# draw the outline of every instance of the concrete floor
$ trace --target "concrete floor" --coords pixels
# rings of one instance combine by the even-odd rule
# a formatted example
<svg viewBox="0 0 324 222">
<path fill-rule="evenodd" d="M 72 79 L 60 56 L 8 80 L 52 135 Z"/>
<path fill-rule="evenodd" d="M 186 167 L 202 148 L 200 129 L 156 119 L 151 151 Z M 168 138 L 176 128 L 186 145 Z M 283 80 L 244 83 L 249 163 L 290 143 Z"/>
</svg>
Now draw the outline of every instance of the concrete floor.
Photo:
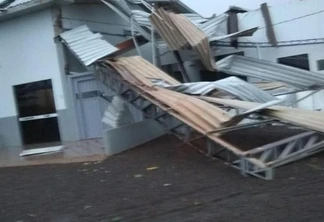
<svg viewBox="0 0 324 222">
<path fill-rule="evenodd" d="M 243 177 L 237 170 L 226 165 L 220 161 L 212 161 L 174 137 L 164 136 L 133 149 L 108 158 L 100 163 L 95 162 L 8 168 L 0 168 L 0 222 L 110 222 L 114 221 L 127 222 L 224 222 L 230 221 L 245 222 L 323 222 L 324 196 L 323 188 L 324 178 L 324 153 L 297 162 L 277 169 L 275 179 L 271 181 L 266 181 L 250 177 Z M 246 147 L 252 140 L 246 140 Z M 154 170 L 147 170 L 152 167 L 158 167 Z"/>
<path fill-rule="evenodd" d="M 92 140 L 87 140 L 72 142 L 66 142 L 62 145 L 66 148 L 60 153 L 55 154 L 38 156 L 21 158 L 19 155 L 24 149 L 21 147 L 6 147 L 0 149 L 0 167 L 12 167 L 17 166 L 38 165 L 47 164 L 64 163 L 68 163 L 90 161 L 100 161 L 106 158 L 105 157 L 103 146 L 103 142 L 102 139 L 90 139 Z"/>
</svg>

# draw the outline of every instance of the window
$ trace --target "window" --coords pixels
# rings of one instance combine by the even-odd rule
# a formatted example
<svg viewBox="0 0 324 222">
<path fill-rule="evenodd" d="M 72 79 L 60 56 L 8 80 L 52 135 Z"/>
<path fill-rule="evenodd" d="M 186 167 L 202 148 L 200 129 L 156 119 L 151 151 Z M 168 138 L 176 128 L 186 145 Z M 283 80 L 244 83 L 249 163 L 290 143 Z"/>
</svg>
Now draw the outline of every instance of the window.
<svg viewBox="0 0 324 222">
<path fill-rule="evenodd" d="M 51 80 L 45 80 L 41 81 L 29 83 L 14 86 L 19 116 L 20 117 L 34 116 L 47 114 L 56 113 L 55 104 L 52 89 L 52 84 Z"/>
<path fill-rule="evenodd" d="M 57 116 L 51 80 L 44 80 L 42 81 L 32 82 L 24 84 L 13 86 L 15 95 L 20 126 L 22 137 L 25 146 L 24 149 L 36 148 L 42 144 L 56 142 L 58 145 L 61 141 Z"/>
<path fill-rule="evenodd" d="M 215 81 L 230 77 L 231 76 L 233 76 L 226 73 L 218 71 L 217 70 L 212 72 L 213 71 L 201 70 L 200 73 L 202 81 Z M 226 54 L 214 57 L 216 62 L 227 57 L 231 55 L 239 55 L 244 56 L 244 52 L 235 52 L 237 53 Z M 242 79 L 246 81 L 247 79 L 247 77 L 241 76 L 235 76 Z"/>
<path fill-rule="evenodd" d="M 324 70 L 324 59 L 320 60 L 317 60 L 317 70 L 320 71 Z"/>
<path fill-rule="evenodd" d="M 290 56 L 286 57 L 278 58 L 277 60 L 279 64 L 281 64 L 298 68 L 306 70 L 310 70 L 309 63 L 309 61 L 308 54 L 301 54 L 299 55 Z"/>
<path fill-rule="evenodd" d="M 181 71 L 177 71 L 177 68 L 175 68 L 179 65 L 175 64 L 171 64 L 167 65 L 163 65 L 161 68 L 163 71 L 169 75 L 170 75 L 175 79 L 180 82 L 184 82 L 183 77 Z"/>
<path fill-rule="evenodd" d="M 174 78 L 178 81 L 183 83 L 184 82 L 182 74 L 180 71 L 174 71 L 172 74 L 173 78 Z"/>
</svg>

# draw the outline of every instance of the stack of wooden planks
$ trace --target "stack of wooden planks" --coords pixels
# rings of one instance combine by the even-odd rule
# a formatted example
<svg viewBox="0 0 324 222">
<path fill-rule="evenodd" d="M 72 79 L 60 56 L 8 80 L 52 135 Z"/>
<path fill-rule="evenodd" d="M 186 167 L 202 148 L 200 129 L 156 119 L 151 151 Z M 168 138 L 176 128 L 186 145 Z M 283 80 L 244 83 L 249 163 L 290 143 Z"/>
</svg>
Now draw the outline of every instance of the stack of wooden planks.
<svg viewBox="0 0 324 222">
<path fill-rule="evenodd" d="M 212 55 L 209 44 L 208 36 L 201 30 L 183 15 L 165 11 L 160 8 L 154 13 L 150 17 L 151 22 L 158 32 L 164 41 L 169 45 L 170 49 L 174 51 L 182 49 L 186 46 L 190 46 L 196 51 L 204 66 L 210 71 L 214 71 L 216 67 L 215 62 Z"/>
</svg>

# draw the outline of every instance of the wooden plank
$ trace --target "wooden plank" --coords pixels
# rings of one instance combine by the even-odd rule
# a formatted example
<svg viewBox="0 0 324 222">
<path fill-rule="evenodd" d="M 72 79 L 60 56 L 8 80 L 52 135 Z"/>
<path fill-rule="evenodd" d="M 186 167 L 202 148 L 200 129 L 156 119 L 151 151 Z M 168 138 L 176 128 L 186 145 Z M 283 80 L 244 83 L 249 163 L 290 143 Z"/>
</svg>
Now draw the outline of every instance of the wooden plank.
<svg viewBox="0 0 324 222">
<path fill-rule="evenodd" d="M 151 87 L 151 84 L 145 76 L 147 76 L 146 72 L 150 72 L 149 77 L 157 77 L 159 76 L 164 78 L 166 74 L 161 71 L 156 72 L 154 67 L 143 68 L 143 63 L 141 62 L 142 58 L 136 58 L 130 57 L 126 59 L 116 60 L 119 62 L 109 62 L 118 72 L 122 72 L 121 74 L 126 81 L 128 81 L 132 84 L 134 83 L 135 91 L 139 91 L 139 94 L 151 102 L 194 129 L 203 134 L 219 127 L 222 122 L 230 119 L 229 115 L 225 112 L 217 107 L 199 99 L 183 94 L 157 87 Z M 238 155 L 242 154 L 241 150 L 229 143 L 221 139 L 215 135 L 207 135 L 207 137 Z M 157 72 L 158 74 L 154 76 Z"/>
<path fill-rule="evenodd" d="M 268 116 L 286 122 L 293 123 L 291 124 L 302 126 L 306 128 L 324 133 L 324 117 L 323 112 L 318 111 L 306 110 L 296 108 L 292 108 L 280 106 L 270 106 L 272 107 L 264 108 L 259 110 L 255 110 L 255 112 L 259 112 L 262 115 Z M 222 99 L 210 97 L 199 97 L 207 101 L 232 107 L 244 109 L 250 110 L 263 104 L 251 102 L 235 100 L 226 99 Z"/>
</svg>

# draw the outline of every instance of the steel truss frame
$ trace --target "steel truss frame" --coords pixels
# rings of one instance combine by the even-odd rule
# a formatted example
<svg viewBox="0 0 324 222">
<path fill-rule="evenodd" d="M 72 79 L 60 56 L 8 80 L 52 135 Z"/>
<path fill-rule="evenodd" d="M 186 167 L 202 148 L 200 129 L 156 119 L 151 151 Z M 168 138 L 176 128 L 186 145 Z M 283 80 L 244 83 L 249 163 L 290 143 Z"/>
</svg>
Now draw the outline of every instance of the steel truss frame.
<svg viewBox="0 0 324 222">
<path fill-rule="evenodd" d="M 156 102 L 150 98 L 150 96 L 136 87 L 131 85 L 126 81 L 121 78 L 121 76 L 108 67 L 96 64 L 95 69 L 95 76 L 107 86 L 111 89 L 126 102 L 132 105 L 143 113 L 144 118 L 150 118 L 155 119 L 167 132 L 176 136 L 182 140 L 184 144 L 188 144 L 193 147 L 198 151 L 209 157 L 219 159 L 223 161 L 227 164 L 239 170 L 243 176 L 251 175 L 262 179 L 269 180 L 274 179 L 274 169 L 278 167 L 298 160 L 314 154 L 324 150 L 324 136 L 315 132 L 311 131 L 306 132 L 252 149 L 248 151 L 243 152 L 243 155 L 239 155 L 226 148 L 221 146 L 206 136 L 199 133 L 189 126 L 185 124 L 169 113 L 172 109 L 164 104 Z M 244 129 L 258 125 L 267 124 L 271 123 L 276 120 L 267 120 L 263 121 L 235 126 L 222 128 L 209 133 L 220 133 Z M 202 147 L 194 143 L 198 139 L 204 140 L 208 147 Z"/>
</svg>

